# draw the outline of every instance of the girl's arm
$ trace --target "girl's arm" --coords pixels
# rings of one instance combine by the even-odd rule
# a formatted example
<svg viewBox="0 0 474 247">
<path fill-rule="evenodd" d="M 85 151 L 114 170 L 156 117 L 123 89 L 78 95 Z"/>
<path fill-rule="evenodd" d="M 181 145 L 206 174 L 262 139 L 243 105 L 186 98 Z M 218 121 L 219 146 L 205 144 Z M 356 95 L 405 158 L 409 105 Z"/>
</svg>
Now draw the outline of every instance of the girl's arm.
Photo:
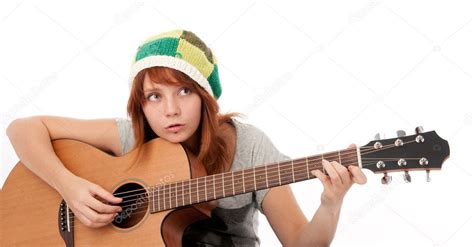
<svg viewBox="0 0 474 247">
<path fill-rule="evenodd" d="M 348 169 L 336 162 L 328 162 L 324 160 L 323 165 L 328 175 L 323 174 L 320 170 L 311 172 L 320 179 L 324 187 L 321 197 L 321 204 L 309 223 L 302 212 L 293 194 L 289 185 L 272 188 L 265 197 L 262 203 L 263 210 L 269 222 L 283 246 L 329 246 L 334 237 L 338 222 L 344 196 L 353 183 L 364 184 L 367 179 L 359 168 L 351 165 Z"/>
<path fill-rule="evenodd" d="M 115 197 L 110 193 L 99 186 L 74 175 L 66 169 L 54 152 L 51 142 L 53 140 L 65 138 L 78 140 L 92 145 L 104 151 L 119 154 L 121 147 L 117 127 L 114 119 L 83 120 L 59 117 L 45 116 L 36 116 L 14 120 L 7 128 L 7 134 L 18 156 L 24 165 L 61 194 L 78 218 L 86 225 L 93 227 L 98 227 L 110 223 L 121 207 L 107 205 L 93 197 L 98 196 L 111 203 L 119 203 L 121 199 Z"/>
</svg>

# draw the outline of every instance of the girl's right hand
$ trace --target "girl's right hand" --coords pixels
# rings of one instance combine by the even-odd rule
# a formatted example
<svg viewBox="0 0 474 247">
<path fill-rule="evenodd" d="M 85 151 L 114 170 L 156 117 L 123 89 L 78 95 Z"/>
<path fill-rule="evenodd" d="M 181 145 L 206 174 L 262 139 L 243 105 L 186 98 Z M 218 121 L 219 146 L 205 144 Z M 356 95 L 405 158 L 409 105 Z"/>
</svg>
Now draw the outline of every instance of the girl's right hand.
<svg viewBox="0 0 474 247">
<path fill-rule="evenodd" d="M 123 199 L 116 197 L 98 185 L 74 175 L 68 178 L 67 182 L 61 184 L 58 189 L 63 198 L 74 213 L 74 214 L 85 226 L 96 228 L 104 226 L 112 222 L 117 213 L 121 212 L 122 210 L 120 206 L 108 205 L 111 204 L 119 204 Z"/>
</svg>

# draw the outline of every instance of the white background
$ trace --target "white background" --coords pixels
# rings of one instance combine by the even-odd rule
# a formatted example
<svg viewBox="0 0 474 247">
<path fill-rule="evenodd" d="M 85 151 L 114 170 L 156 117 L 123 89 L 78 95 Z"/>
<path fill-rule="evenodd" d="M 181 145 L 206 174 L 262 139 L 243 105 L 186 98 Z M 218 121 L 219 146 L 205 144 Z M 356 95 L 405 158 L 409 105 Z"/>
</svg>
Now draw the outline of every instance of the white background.
<svg viewBox="0 0 474 247">
<path fill-rule="evenodd" d="M 380 176 L 366 170 L 368 185 L 353 187 L 347 194 L 333 246 L 473 246 L 473 167 L 471 158 L 473 131 L 474 24 L 472 20 L 474 7 L 470 1 L 326 1 L 322 2 L 270 1 L 195 1 L 189 2 L 167 1 L 77 1 L 73 3 L 62 1 L 1 1 L 0 6 L 0 48 L 1 178 L 1 185 L 18 159 L 5 134 L 5 129 L 13 119 L 33 115 L 58 115 L 79 118 L 101 118 L 126 117 L 127 81 L 131 61 L 138 44 L 151 35 L 177 28 L 192 30 L 210 46 L 218 58 L 223 91 L 219 101 L 223 112 L 233 111 L 245 113 L 248 117 L 244 120 L 264 129 L 281 151 L 295 158 L 344 148 L 351 143 L 366 145 L 378 131 L 387 138 L 394 137 L 396 130 L 403 129 L 412 135 L 416 126 L 421 125 L 427 130 L 434 130 L 450 142 L 451 154 L 440 172 L 432 172 L 432 183 L 425 183 L 423 173 L 412 173 L 412 184 L 405 184 L 400 174 L 394 174 L 394 181 L 388 186 L 380 185 Z M 298 200 L 307 217 L 311 218 L 318 206 L 322 187 L 317 179 L 292 185 Z M 263 247 L 281 245 L 263 216 L 261 218 L 260 235 Z"/>
</svg>

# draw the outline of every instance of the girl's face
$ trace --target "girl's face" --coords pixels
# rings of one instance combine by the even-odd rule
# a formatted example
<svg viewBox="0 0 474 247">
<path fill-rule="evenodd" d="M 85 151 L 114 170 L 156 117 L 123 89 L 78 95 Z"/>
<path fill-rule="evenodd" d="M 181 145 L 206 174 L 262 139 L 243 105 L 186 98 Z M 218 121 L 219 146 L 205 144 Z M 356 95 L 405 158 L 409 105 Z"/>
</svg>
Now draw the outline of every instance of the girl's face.
<svg viewBox="0 0 474 247">
<path fill-rule="evenodd" d="M 167 140 L 173 143 L 185 142 L 192 138 L 191 140 L 196 138 L 195 134 L 201 120 L 201 106 L 202 102 L 200 96 L 189 88 L 182 85 L 173 85 L 153 82 L 150 78 L 147 73 L 144 78 L 143 87 L 145 102 L 143 106 L 143 111 L 152 129 L 158 136 Z"/>
</svg>

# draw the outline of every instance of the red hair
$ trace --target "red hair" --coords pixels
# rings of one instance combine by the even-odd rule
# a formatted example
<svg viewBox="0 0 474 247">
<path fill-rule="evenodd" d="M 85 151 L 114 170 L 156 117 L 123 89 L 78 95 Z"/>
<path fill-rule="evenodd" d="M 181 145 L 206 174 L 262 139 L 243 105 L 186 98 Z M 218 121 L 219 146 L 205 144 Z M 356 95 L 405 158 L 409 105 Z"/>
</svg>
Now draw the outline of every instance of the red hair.
<svg viewBox="0 0 474 247">
<path fill-rule="evenodd" d="M 227 147 L 227 145 L 221 133 L 221 125 L 227 122 L 231 124 L 231 118 L 238 115 L 237 113 L 219 114 L 219 107 L 217 101 L 203 88 L 187 75 L 177 70 L 165 67 L 152 67 L 143 70 L 137 74 L 133 82 L 127 108 L 128 115 L 130 116 L 135 138 L 135 144 L 134 148 L 140 149 L 146 142 L 158 137 L 151 128 L 141 107 L 147 102 L 143 90 L 144 77 L 147 73 L 152 81 L 157 82 L 174 85 L 182 85 L 188 87 L 199 95 L 202 101 L 201 114 L 201 121 L 197 130 L 198 134 L 199 144 L 197 158 L 206 168 L 209 175 L 220 171 L 224 171 L 224 164 L 230 162 L 224 154 Z"/>
</svg>

